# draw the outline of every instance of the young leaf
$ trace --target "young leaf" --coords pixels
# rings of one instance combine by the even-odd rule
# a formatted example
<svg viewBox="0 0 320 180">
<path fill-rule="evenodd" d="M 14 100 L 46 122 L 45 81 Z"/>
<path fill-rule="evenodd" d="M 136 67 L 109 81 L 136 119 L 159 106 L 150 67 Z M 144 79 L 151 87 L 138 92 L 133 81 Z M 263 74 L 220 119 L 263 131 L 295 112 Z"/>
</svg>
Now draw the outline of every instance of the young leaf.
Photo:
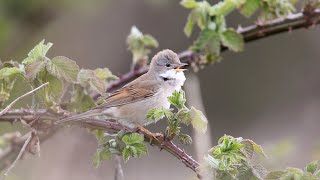
<svg viewBox="0 0 320 180">
<path fill-rule="evenodd" d="M 152 36 L 147 34 L 148 35 L 144 35 L 142 39 L 142 42 L 143 40 L 145 46 L 152 47 L 158 47 L 159 45 L 156 39 Z"/>
<path fill-rule="evenodd" d="M 50 43 L 44 44 L 44 41 L 46 40 L 43 40 L 38 44 L 28 53 L 28 57 L 21 62 L 24 64 L 28 64 L 40 59 L 41 58 L 45 57 L 47 52 L 48 52 L 48 51 L 53 44 L 49 42 Z"/>
<path fill-rule="evenodd" d="M 137 157 L 143 156 L 142 155 L 147 153 L 148 151 L 148 150 L 145 144 L 141 143 L 137 143 L 135 144 L 129 145 L 132 146 L 135 148 Z"/>
<path fill-rule="evenodd" d="M 118 79 L 118 77 L 112 74 L 112 72 L 107 68 L 97 68 L 99 69 L 95 69 L 94 71 L 97 77 L 102 80 L 106 80 L 108 79 L 113 80 Z"/>
<path fill-rule="evenodd" d="M 242 35 L 238 33 L 234 30 L 232 29 L 228 29 L 220 34 L 221 40 L 223 45 L 227 47 L 236 52 L 242 51 L 244 47 L 244 41 Z"/>
<path fill-rule="evenodd" d="M 266 177 L 265 176 L 265 180 L 279 180 L 282 176 L 286 174 L 286 172 L 284 171 L 275 171 L 268 173 Z"/>
<path fill-rule="evenodd" d="M 190 9 L 199 7 L 198 2 L 197 2 L 194 0 L 183 0 L 179 3 L 184 7 Z"/>
<path fill-rule="evenodd" d="M 127 162 L 132 155 L 131 148 L 130 150 L 129 146 L 128 146 L 124 148 L 122 152 L 122 156 L 124 161 Z"/>
<path fill-rule="evenodd" d="M 47 61 L 34 61 L 26 65 L 25 70 L 26 73 L 25 74 L 26 78 L 32 81 L 33 81 L 41 70 L 43 70 L 43 69 L 46 65 Z"/>
<path fill-rule="evenodd" d="M 76 112 L 82 112 L 87 111 L 95 107 L 95 103 L 91 96 L 88 95 L 86 91 L 82 86 L 78 85 L 75 84 L 72 91 L 71 95 L 71 99 L 69 103 L 67 103 L 67 108 L 69 111 Z"/>
<path fill-rule="evenodd" d="M 191 107 L 190 114 L 191 119 L 191 123 L 196 130 L 200 132 L 205 133 L 207 129 L 207 123 L 208 123 L 207 119 L 200 110 L 198 110 L 193 107 Z"/>
<path fill-rule="evenodd" d="M 190 136 L 186 134 L 180 133 L 178 136 L 180 142 L 185 145 L 189 145 L 192 144 L 192 140 L 191 136 Z"/>
<path fill-rule="evenodd" d="M 172 95 L 168 97 L 168 101 L 174 106 L 179 109 L 183 108 L 185 105 L 186 100 L 185 96 L 185 92 L 181 90 L 182 91 L 174 91 Z"/>
<path fill-rule="evenodd" d="M 124 135 L 122 139 L 122 140 L 125 144 L 129 145 L 137 143 L 141 143 L 145 140 L 144 139 L 143 135 L 141 135 L 137 133 L 132 133 L 128 135 Z"/>
<path fill-rule="evenodd" d="M 249 17 L 257 11 L 260 6 L 260 1 L 262 0 L 246 0 L 246 1 L 240 8 L 240 12 L 247 17 Z"/>
<path fill-rule="evenodd" d="M 16 67 L 7 67 L 0 69 L 0 80 L 14 75 L 21 74 L 23 73 L 23 71 Z"/>
<path fill-rule="evenodd" d="M 167 113 L 171 113 L 168 109 L 160 108 L 154 108 L 156 109 L 152 109 L 147 112 L 146 116 L 147 120 L 149 120 L 155 122 L 163 118 Z"/>
<path fill-rule="evenodd" d="M 251 141 L 254 149 L 258 154 L 266 158 L 268 157 L 263 150 L 261 146 L 261 145 L 256 144 L 255 142 Z"/>
<path fill-rule="evenodd" d="M 46 67 L 47 67 L 48 72 L 55 76 L 55 77 L 66 80 L 68 82 L 76 82 L 79 71 L 79 68 L 75 61 L 63 56 L 59 56 L 55 57 L 50 61 L 49 62 Z"/>
<path fill-rule="evenodd" d="M 111 158 L 111 153 L 109 149 L 105 148 L 102 148 L 98 149 L 94 156 L 93 161 L 94 168 L 95 166 L 96 168 L 99 167 L 99 166 L 101 162 L 101 161 L 106 160 L 110 160 Z"/>
<path fill-rule="evenodd" d="M 81 69 L 79 73 L 78 74 L 78 81 L 82 87 L 86 88 L 90 87 L 88 88 L 92 89 L 100 94 L 104 94 L 106 91 L 106 83 L 104 79 L 100 79 L 98 76 L 102 77 L 104 76 L 100 70 L 99 70 L 96 72 L 92 70 L 89 70 Z M 98 71 L 98 75 L 97 73 Z"/>
<path fill-rule="evenodd" d="M 195 11 L 192 11 L 188 16 L 187 21 L 184 27 L 184 32 L 187 37 L 190 37 L 192 33 L 194 25 L 195 25 L 196 18 L 196 14 Z"/>
<path fill-rule="evenodd" d="M 319 161 L 314 161 L 312 162 L 311 162 L 308 164 L 307 165 L 305 168 L 305 171 L 308 172 L 312 173 L 312 174 L 316 172 L 318 169 L 318 167 Z"/>
</svg>

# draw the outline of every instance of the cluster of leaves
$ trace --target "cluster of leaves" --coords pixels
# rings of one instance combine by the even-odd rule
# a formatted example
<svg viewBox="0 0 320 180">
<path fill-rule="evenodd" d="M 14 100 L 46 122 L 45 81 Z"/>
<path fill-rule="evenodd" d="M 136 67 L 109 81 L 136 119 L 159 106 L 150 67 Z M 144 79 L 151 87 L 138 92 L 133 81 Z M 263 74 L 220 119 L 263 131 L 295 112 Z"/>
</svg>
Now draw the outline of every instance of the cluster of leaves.
<svg viewBox="0 0 320 180">
<path fill-rule="evenodd" d="M 147 65 L 148 56 L 151 51 L 152 50 L 149 49 L 158 47 L 159 45 L 156 39 L 152 36 L 148 34 L 144 34 L 135 26 L 134 25 L 131 29 L 129 36 L 127 38 L 128 49 L 130 50 L 133 55 L 133 67 L 137 66 L 136 65 L 140 67 L 141 66 Z"/>
<path fill-rule="evenodd" d="M 259 165 L 253 165 L 249 162 L 252 159 L 255 152 L 259 154 L 264 157 L 267 157 L 261 147 L 251 140 L 247 139 L 239 138 L 235 138 L 231 136 L 225 135 L 219 139 L 218 144 L 209 150 L 209 154 L 205 158 L 205 164 L 202 165 L 199 170 L 206 176 L 215 176 L 217 180 L 224 179 L 236 180 L 237 179 L 241 180 L 256 179 L 263 179 L 267 173 L 266 169 Z M 211 173 L 213 169 L 216 173 Z"/>
<path fill-rule="evenodd" d="M 3 66 L 0 70 L 0 103 L 8 100 L 15 81 L 18 76 L 22 77 L 30 84 L 31 88 L 37 87 L 49 81 L 49 86 L 37 91 L 37 96 L 45 105 L 50 110 L 57 112 L 62 108 L 73 112 L 85 111 L 95 106 L 93 99 L 88 94 L 93 92 L 98 93 L 103 95 L 106 91 L 106 88 L 109 81 L 117 78 L 106 68 L 99 68 L 94 70 L 80 69 L 79 68 L 75 61 L 63 56 L 57 56 L 51 59 L 49 59 L 46 55 L 53 43 L 49 43 L 45 44 L 43 40 L 28 53 L 28 57 L 23 60 L 21 64 L 17 62 L 12 61 L 1 64 Z M 67 95 L 63 92 L 70 92 L 70 95 Z"/>
<path fill-rule="evenodd" d="M 166 138 L 173 139 L 177 135 L 181 143 L 186 144 L 191 144 L 192 140 L 190 136 L 186 134 L 180 132 L 181 124 L 189 125 L 191 124 L 197 130 L 203 133 L 206 131 L 208 122 L 206 118 L 202 112 L 193 107 L 190 109 L 187 108 L 185 104 L 186 103 L 185 92 L 181 90 L 182 91 L 174 91 L 172 95 L 168 99 L 169 103 L 174 107 L 176 111 L 173 109 L 167 109 L 161 108 L 151 109 L 146 115 L 147 119 L 154 122 L 166 117 L 168 123 L 168 127 L 166 129 Z"/>
<path fill-rule="evenodd" d="M 103 160 L 109 160 L 113 157 L 111 156 L 114 155 L 122 156 L 124 161 L 126 162 L 132 157 L 136 158 L 140 157 L 148 152 L 146 145 L 143 143 L 144 139 L 143 135 L 136 133 L 132 133 L 121 131 L 115 135 L 111 135 L 99 130 L 95 130 L 95 134 L 99 144 L 99 149 L 98 147 L 97 151 L 94 156 L 93 163 L 95 167 L 98 167 Z"/>
<path fill-rule="evenodd" d="M 290 167 L 283 171 L 274 171 L 269 173 L 265 178 L 267 180 L 292 180 L 290 179 L 299 180 L 319 180 L 320 178 L 320 161 L 318 160 L 319 161 L 314 161 L 306 165 L 306 166 L 303 170 L 296 168 L 294 168 Z"/>
<path fill-rule="evenodd" d="M 286 16 L 295 11 L 292 1 L 288 0 L 224 0 L 217 3 L 218 4 L 211 5 L 206 1 L 182 0 L 181 5 L 191 10 L 184 29 L 185 34 L 189 37 L 192 33 L 195 25 L 199 27 L 201 31 L 197 39 L 191 47 L 192 50 L 196 52 L 204 52 L 205 55 L 202 58 L 205 63 L 210 63 L 219 62 L 221 59 L 220 54 L 222 45 L 236 52 L 242 51 L 244 47 L 244 40 L 241 34 L 232 28 L 227 28 L 226 21 L 226 16 L 237 9 L 245 16 L 248 17 L 252 16 L 256 11 L 261 10 L 259 17 L 260 22 L 272 19 Z"/>
</svg>

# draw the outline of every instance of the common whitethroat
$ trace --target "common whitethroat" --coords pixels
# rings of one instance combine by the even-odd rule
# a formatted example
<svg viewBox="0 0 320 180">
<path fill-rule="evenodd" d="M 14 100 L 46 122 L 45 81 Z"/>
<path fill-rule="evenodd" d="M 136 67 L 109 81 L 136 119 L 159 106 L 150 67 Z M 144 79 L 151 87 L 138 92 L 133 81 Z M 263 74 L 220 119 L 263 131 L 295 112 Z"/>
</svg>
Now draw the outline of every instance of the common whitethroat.
<svg viewBox="0 0 320 180">
<path fill-rule="evenodd" d="M 146 115 L 149 110 L 155 108 L 161 108 L 170 109 L 170 104 L 167 99 L 175 90 L 179 91 L 183 85 L 186 79 L 183 71 L 184 71 L 183 67 L 187 65 L 186 63 L 181 63 L 177 54 L 170 50 L 166 49 L 159 52 L 152 58 L 148 72 L 138 78 L 112 93 L 105 100 L 102 104 L 89 111 L 62 119 L 56 122 L 58 124 L 67 122 L 83 120 L 99 115 L 105 115 L 116 120 L 121 124 L 130 128 L 134 128 L 144 126 L 151 122 L 146 120 Z"/>
</svg>

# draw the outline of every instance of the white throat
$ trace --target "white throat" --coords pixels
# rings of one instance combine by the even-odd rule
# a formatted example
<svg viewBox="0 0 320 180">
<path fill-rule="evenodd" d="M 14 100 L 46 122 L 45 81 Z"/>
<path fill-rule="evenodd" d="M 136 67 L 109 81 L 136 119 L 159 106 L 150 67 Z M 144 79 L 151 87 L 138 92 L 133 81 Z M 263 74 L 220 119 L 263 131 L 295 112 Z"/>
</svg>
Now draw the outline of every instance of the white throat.
<svg viewBox="0 0 320 180">
<path fill-rule="evenodd" d="M 163 73 L 159 75 L 163 78 L 167 78 L 170 85 L 175 86 L 179 86 L 179 87 L 183 86 L 184 82 L 185 82 L 186 78 L 183 72 L 182 71 L 178 72 L 176 70 L 172 69 L 170 70 L 169 70 L 164 73 Z"/>
</svg>

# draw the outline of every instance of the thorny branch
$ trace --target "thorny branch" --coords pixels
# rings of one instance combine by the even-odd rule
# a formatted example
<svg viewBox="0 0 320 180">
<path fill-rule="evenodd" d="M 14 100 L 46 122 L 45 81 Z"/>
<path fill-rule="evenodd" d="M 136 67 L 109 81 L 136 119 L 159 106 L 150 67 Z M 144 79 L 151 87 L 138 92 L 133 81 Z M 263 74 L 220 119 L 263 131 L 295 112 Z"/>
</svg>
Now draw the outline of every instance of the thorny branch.
<svg viewBox="0 0 320 180">
<path fill-rule="evenodd" d="M 154 134 L 150 134 L 150 133 L 143 130 L 136 130 L 124 127 L 120 124 L 113 121 L 103 121 L 100 119 L 98 120 L 93 118 L 88 120 L 84 121 L 77 122 L 76 125 L 87 128 L 98 129 L 105 130 L 109 132 L 117 132 L 124 129 L 129 132 L 137 132 L 143 134 L 146 142 L 150 142 L 153 145 L 157 146 L 161 149 L 163 149 L 167 151 L 174 156 L 180 160 L 188 167 L 198 174 L 199 178 L 200 176 L 196 170 L 198 166 L 199 168 L 199 163 L 196 161 L 183 150 L 174 144 L 170 140 L 165 139 L 163 135 L 157 135 L 158 141 L 153 141 Z M 33 110 L 16 109 L 9 111 L 4 115 L 0 117 L 0 122 L 15 122 L 17 118 L 22 119 L 27 123 L 33 122 L 31 120 L 40 117 L 37 122 L 42 122 L 49 119 L 54 120 L 58 120 L 57 115 L 47 112 L 43 109 L 35 111 Z M 23 119 L 23 117 L 28 117 L 27 119 Z M 1 167 L 1 160 L 0 165 Z"/>
<path fill-rule="evenodd" d="M 290 15 L 285 18 L 281 18 L 262 23 L 257 23 L 257 24 L 245 27 L 239 27 L 237 31 L 243 35 L 245 42 L 250 42 L 274 35 L 286 32 L 290 32 L 293 30 L 303 28 L 308 28 L 316 25 L 320 23 L 320 9 L 312 9 L 305 8 L 303 12 Z M 18 109 L 8 110 L 12 107 L 9 107 L 1 117 L 0 115 L 0 122 L 10 122 L 12 123 L 21 119 L 28 123 L 34 122 L 36 118 L 40 123 L 42 119 L 53 120 L 57 119 L 57 114 L 51 114 L 43 110 L 26 110 Z M 160 149 L 164 149 L 180 160 L 188 167 L 197 173 L 196 168 L 200 165 L 193 158 L 185 153 L 185 152 L 170 141 L 164 140 L 163 136 L 157 137 L 161 143 L 154 142 Z M 27 138 L 20 137 L 6 149 L 0 153 L 0 170 L 8 166 L 8 164 L 14 160 Z M 114 131 L 118 131 L 123 128 L 120 124 L 110 121 L 104 121 L 92 119 L 90 121 L 82 122 L 79 125 L 84 127 L 109 130 Z M 147 72 L 148 68 L 143 68 L 145 69 L 133 70 L 123 75 L 109 86 L 108 91 L 113 91 L 132 80 Z M 190 64 L 199 64 L 199 54 L 195 53 L 190 50 L 186 50 L 178 54 L 178 55 L 181 60 Z M 49 128 L 45 125 L 47 133 L 39 137 L 41 142 L 53 135 L 56 129 L 57 128 Z M 145 140 L 149 142 L 152 138 L 147 132 L 139 132 L 145 135 Z M 94 95 L 95 100 L 100 95 Z M 223 52 L 228 48 L 222 47 Z M 129 131 L 133 130 L 127 129 Z"/>
</svg>

